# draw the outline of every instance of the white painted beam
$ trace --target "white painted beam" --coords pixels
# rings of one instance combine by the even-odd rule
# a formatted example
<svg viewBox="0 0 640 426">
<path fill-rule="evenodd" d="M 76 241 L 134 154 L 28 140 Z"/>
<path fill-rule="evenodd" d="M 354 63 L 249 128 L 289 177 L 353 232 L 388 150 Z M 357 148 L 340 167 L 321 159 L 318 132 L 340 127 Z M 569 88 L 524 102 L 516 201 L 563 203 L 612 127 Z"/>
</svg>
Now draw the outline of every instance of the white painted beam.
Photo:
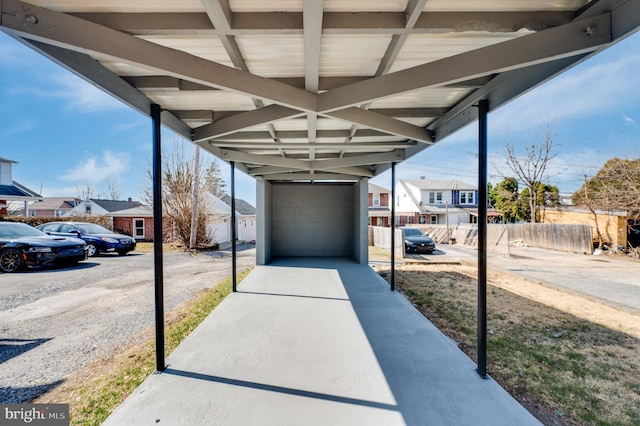
<svg viewBox="0 0 640 426">
<path fill-rule="evenodd" d="M 390 149 L 405 148 L 415 146 L 416 142 L 412 141 L 398 142 L 371 142 L 365 143 L 361 142 L 355 143 L 317 143 L 313 144 L 307 143 L 285 143 L 263 142 L 248 142 L 226 141 L 209 140 L 209 145 L 225 148 L 230 148 L 243 150 L 260 149 L 272 149 L 295 150 L 308 149 L 312 147 L 318 150 L 329 149 L 341 149 L 346 151 L 353 150 L 373 150 L 371 151 Z"/>
<path fill-rule="evenodd" d="M 327 170 L 344 167 L 369 165 L 381 163 L 399 162 L 405 159 L 404 151 L 399 149 L 394 151 L 383 153 L 370 154 L 347 156 L 341 158 L 322 160 L 317 160 L 311 163 L 311 168 L 317 170 Z"/>
<path fill-rule="evenodd" d="M 325 115 L 367 127 L 386 133 L 399 136 L 418 141 L 431 144 L 433 141 L 425 128 L 418 126 L 380 114 L 360 108 L 351 107 L 346 109 L 338 110 L 325 114 Z"/>
<path fill-rule="evenodd" d="M 360 176 L 342 174 L 332 173 L 279 173 L 270 175 L 263 176 L 264 180 L 277 181 L 356 181 L 360 179 Z"/>
<path fill-rule="evenodd" d="M 220 137 L 252 127 L 263 124 L 271 123 L 279 120 L 291 118 L 306 114 L 303 112 L 275 104 L 224 118 L 194 129 L 193 140 L 198 141 Z"/>
</svg>

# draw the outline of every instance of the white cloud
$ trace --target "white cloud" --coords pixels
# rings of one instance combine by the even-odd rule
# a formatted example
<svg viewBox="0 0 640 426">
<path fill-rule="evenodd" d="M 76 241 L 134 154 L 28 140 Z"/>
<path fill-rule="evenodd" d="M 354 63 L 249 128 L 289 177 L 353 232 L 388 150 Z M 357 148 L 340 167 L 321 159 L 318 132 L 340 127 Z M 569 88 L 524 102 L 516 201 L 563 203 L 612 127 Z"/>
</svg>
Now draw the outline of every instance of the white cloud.
<svg viewBox="0 0 640 426">
<path fill-rule="evenodd" d="M 37 127 L 37 123 L 30 120 L 22 120 L 18 122 L 13 122 L 12 125 L 8 126 L 3 133 L 7 136 L 18 134 L 32 129 Z"/>
<path fill-rule="evenodd" d="M 623 114 L 623 119 L 625 123 L 625 124 L 632 125 L 637 125 L 637 122 L 633 119 L 625 114 Z"/>
<path fill-rule="evenodd" d="M 65 100 L 67 103 L 66 109 L 70 109 L 79 113 L 100 111 L 117 109 L 125 107 L 122 103 L 94 86 L 75 76 L 70 74 L 60 74 L 53 77 L 54 88 L 50 92 L 52 96 Z"/>
<path fill-rule="evenodd" d="M 69 170 L 63 175 L 59 177 L 61 180 L 75 182 L 82 184 L 99 182 L 103 180 L 109 179 L 113 180 L 120 175 L 128 171 L 131 160 L 129 153 L 114 153 L 106 150 L 102 155 L 102 158 L 98 159 L 94 156 L 89 157 L 75 167 Z"/>
</svg>

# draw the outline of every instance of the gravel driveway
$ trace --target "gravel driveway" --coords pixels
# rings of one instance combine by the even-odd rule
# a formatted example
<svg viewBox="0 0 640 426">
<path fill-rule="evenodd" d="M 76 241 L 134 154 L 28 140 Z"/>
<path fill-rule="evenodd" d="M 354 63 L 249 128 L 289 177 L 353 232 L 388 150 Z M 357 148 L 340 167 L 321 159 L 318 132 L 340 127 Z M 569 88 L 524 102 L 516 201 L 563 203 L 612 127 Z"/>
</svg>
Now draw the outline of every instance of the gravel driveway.
<svg viewBox="0 0 640 426">
<path fill-rule="evenodd" d="M 73 268 L 34 270 L 11 274 L 0 274 L 0 403 L 18 403 L 27 401 L 58 385 L 69 374 L 95 360 L 116 352 L 131 343 L 134 338 L 154 326 L 154 297 L 153 254 L 139 254 L 134 252 L 124 257 L 107 255 L 94 257 Z M 229 252 L 213 252 L 206 254 L 164 253 L 164 286 L 165 312 L 168 312 L 218 281 L 231 274 L 231 257 Z M 255 265 L 255 248 L 238 252 L 238 270 Z"/>
</svg>

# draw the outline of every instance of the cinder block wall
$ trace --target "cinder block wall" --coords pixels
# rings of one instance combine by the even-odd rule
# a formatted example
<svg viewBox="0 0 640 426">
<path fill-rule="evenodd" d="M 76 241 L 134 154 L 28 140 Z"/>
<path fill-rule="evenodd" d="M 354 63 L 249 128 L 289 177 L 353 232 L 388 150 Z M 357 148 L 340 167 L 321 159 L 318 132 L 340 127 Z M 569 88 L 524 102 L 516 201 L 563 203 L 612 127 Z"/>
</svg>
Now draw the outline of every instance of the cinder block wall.
<svg viewBox="0 0 640 426">
<path fill-rule="evenodd" d="M 287 183 L 279 184 L 274 183 L 272 187 L 272 253 L 274 257 L 291 256 L 353 256 L 353 198 L 354 194 L 353 185 L 317 184 L 291 184 Z"/>
</svg>

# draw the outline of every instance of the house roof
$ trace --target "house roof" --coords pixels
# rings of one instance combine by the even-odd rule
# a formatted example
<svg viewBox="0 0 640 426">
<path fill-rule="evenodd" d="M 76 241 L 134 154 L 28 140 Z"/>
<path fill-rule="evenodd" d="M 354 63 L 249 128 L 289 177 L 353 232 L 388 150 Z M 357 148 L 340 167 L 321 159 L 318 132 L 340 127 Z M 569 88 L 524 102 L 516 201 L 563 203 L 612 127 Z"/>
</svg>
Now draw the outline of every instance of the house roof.
<svg viewBox="0 0 640 426">
<path fill-rule="evenodd" d="M 141 205 L 141 203 L 134 201 L 107 200 L 99 199 L 89 199 L 91 201 L 104 209 L 109 212 L 114 212 L 132 208 L 137 207 Z"/>
<path fill-rule="evenodd" d="M 368 186 L 368 192 L 371 193 L 391 193 L 391 190 L 381 187 L 372 183 L 369 183 Z"/>
<path fill-rule="evenodd" d="M 477 189 L 476 185 L 469 184 L 455 179 L 438 180 L 424 179 L 409 179 L 405 180 L 399 180 L 422 190 L 475 190 Z"/>
<path fill-rule="evenodd" d="M 256 209 L 250 204 L 242 199 L 236 198 L 236 202 L 235 206 L 237 212 L 243 215 L 256 215 Z M 228 194 L 223 196 L 219 197 L 220 200 L 229 206 L 231 206 L 231 198 Z"/>
<path fill-rule="evenodd" d="M 0 157 L 0 162 L 7 163 L 18 164 L 18 162 L 13 160 L 7 159 Z"/>
<path fill-rule="evenodd" d="M 110 216 L 117 217 L 153 217 L 153 212 L 150 206 L 141 205 L 136 207 L 115 211 L 111 213 Z"/>
<path fill-rule="evenodd" d="M 640 9 L 635 1 L 605 0 L 521 0 L 517 1 L 421 0 L 284 0 L 280 1 L 222 0 L 104 1 L 62 0 L 2 0 L 0 29 L 148 116 L 152 105 L 160 105 L 164 125 L 226 162 L 233 161 L 242 172 L 267 180 L 356 180 L 373 177 L 440 141 L 478 118 L 478 100 L 487 100 L 490 112 L 633 33 L 640 27 Z M 595 73 L 584 78 L 594 79 L 603 78 Z"/>
<path fill-rule="evenodd" d="M 13 185 L 0 185 L 0 197 L 8 199 L 21 200 L 31 200 L 41 198 L 41 195 L 37 193 L 22 185 L 15 181 L 13 181 Z"/>
<path fill-rule="evenodd" d="M 69 209 L 73 208 L 80 200 L 74 197 L 45 197 L 40 200 L 30 205 L 29 206 L 29 210 L 48 210 Z"/>
</svg>

